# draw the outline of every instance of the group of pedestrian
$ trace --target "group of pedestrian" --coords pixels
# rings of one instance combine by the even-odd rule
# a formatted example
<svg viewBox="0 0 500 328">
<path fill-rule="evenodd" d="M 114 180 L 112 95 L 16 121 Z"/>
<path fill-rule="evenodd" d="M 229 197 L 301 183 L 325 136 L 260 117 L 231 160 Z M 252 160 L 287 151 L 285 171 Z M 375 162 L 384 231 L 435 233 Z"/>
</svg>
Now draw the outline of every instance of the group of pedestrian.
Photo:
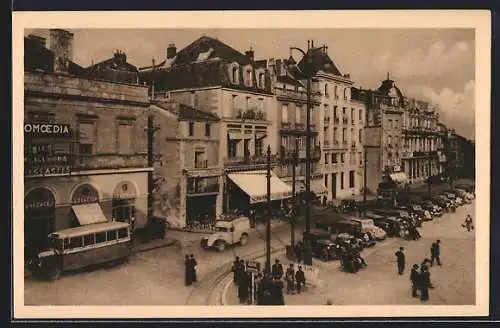
<svg viewBox="0 0 500 328">
<path fill-rule="evenodd" d="M 306 284 L 306 280 L 304 271 L 302 270 L 302 266 L 298 265 L 298 270 L 296 271 L 293 263 L 290 263 L 285 273 L 286 289 L 287 294 L 295 294 L 296 291 L 299 295 L 301 293 L 303 288 Z"/>
<path fill-rule="evenodd" d="M 190 287 L 193 283 L 197 282 L 197 275 L 196 270 L 197 262 L 193 254 L 189 255 L 185 255 L 185 285 Z"/>
<path fill-rule="evenodd" d="M 463 227 L 469 232 L 474 229 L 472 217 L 471 217 L 469 213 L 466 217 L 464 224 L 462 224 L 462 228 Z"/>
<path fill-rule="evenodd" d="M 420 291 L 420 300 L 424 302 L 429 300 L 429 290 L 435 287 L 431 284 L 429 266 L 433 267 L 434 263 L 440 266 L 442 265 L 440 257 L 440 247 L 441 241 L 437 240 L 430 246 L 431 259 L 425 258 L 423 262 L 419 265 L 417 264 L 413 264 L 410 275 L 410 279 L 412 286 L 411 291 L 412 297 L 418 297 L 418 291 Z M 404 247 L 400 247 L 398 251 L 395 253 L 397 264 L 398 274 L 403 276 L 405 268 L 405 261 Z"/>
</svg>

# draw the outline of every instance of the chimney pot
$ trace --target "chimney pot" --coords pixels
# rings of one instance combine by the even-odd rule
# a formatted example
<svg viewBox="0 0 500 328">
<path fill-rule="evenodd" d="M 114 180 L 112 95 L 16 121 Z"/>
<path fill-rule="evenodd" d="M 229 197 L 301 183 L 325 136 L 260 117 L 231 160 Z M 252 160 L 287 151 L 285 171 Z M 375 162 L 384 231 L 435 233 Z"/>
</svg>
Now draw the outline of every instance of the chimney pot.
<svg viewBox="0 0 500 328">
<path fill-rule="evenodd" d="M 252 62 L 254 61 L 254 52 L 250 46 L 250 50 L 249 50 L 245 52 L 245 56 Z"/>
<path fill-rule="evenodd" d="M 167 48 L 166 58 L 169 59 L 171 59 L 175 57 L 176 55 L 176 47 L 174 43 L 170 43 Z"/>
</svg>

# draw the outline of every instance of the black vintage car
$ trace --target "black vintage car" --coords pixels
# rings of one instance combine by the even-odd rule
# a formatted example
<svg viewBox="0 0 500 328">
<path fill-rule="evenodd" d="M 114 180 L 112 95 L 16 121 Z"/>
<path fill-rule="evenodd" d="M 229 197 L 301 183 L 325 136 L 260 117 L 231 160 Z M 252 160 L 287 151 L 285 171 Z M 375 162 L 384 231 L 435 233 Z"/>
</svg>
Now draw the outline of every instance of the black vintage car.
<svg viewBox="0 0 500 328">
<path fill-rule="evenodd" d="M 378 214 L 371 211 L 368 211 L 366 215 L 367 218 L 371 218 L 374 222 L 375 225 L 385 230 L 388 237 L 405 237 L 407 230 L 407 225 L 403 219 L 394 216 L 384 215 Z"/>
<path fill-rule="evenodd" d="M 316 228 L 328 231 L 330 233 L 334 233 L 338 234 L 345 233 L 350 235 L 357 239 L 361 243 L 362 248 L 375 246 L 376 241 L 372 234 L 368 232 L 363 232 L 361 224 L 359 220 L 346 218 L 336 219 L 332 218 L 332 219 L 321 220 L 316 222 Z"/>
<path fill-rule="evenodd" d="M 309 234 L 313 256 L 324 261 L 335 260 L 339 258 L 340 246 L 335 242 L 331 239 L 331 235 L 327 231 L 316 229 L 312 229 Z"/>
<path fill-rule="evenodd" d="M 344 200 L 340 200 L 340 202 L 338 206 L 337 205 L 337 210 L 342 213 L 348 213 L 357 211 L 357 205 L 355 201 L 356 200 L 350 199 L 342 199 Z"/>
</svg>

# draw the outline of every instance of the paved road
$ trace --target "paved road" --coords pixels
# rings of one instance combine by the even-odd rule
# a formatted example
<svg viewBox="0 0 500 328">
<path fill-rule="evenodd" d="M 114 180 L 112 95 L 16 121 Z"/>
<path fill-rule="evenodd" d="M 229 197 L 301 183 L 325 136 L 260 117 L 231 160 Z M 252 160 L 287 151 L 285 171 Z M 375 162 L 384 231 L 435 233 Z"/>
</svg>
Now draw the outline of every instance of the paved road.
<svg viewBox="0 0 500 328">
<path fill-rule="evenodd" d="M 236 255 L 244 258 L 256 253 L 265 251 L 263 227 L 252 234 L 251 242 L 245 246 L 235 246 L 221 253 L 201 249 L 197 243 L 182 249 L 172 247 L 157 249 L 146 252 L 134 254 L 127 264 L 109 268 L 103 267 L 91 270 L 63 274 L 57 281 L 51 282 L 38 280 L 34 278 L 26 278 L 24 296 L 26 305 L 163 305 L 204 304 L 206 300 L 198 299 L 200 295 L 189 294 L 198 286 L 184 287 L 184 254 L 194 254 L 198 262 L 198 278 L 200 282 L 208 275 L 219 269 L 223 264 L 232 261 Z M 285 225 L 273 229 L 272 248 L 277 249 L 284 247 L 285 243 L 289 242 L 289 227 Z M 219 281 L 213 278 L 214 283 Z"/>
</svg>

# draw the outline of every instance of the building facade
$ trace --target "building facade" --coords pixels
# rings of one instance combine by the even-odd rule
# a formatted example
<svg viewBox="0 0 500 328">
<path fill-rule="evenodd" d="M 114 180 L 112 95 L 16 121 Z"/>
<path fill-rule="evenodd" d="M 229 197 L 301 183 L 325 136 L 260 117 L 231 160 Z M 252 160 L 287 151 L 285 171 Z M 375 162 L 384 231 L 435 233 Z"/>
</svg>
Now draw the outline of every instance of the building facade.
<svg viewBox="0 0 500 328">
<path fill-rule="evenodd" d="M 456 133 L 454 129 L 449 129 L 447 137 L 447 176 L 452 180 L 459 178 L 475 178 L 475 146 L 474 142 Z"/>
<path fill-rule="evenodd" d="M 409 183 L 425 183 L 429 177 L 439 174 L 440 159 L 438 153 L 439 128 L 438 123 L 439 116 L 438 109 L 427 102 L 411 99 L 406 100 L 403 131 L 404 137 L 404 151 L 403 166 Z"/>
<path fill-rule="evenodd" d="M 39 42 L 26 48 L 24 84 L 24 126 L 25 246 L 30 253 L 44 247 L 49 233 L 65 228 L 107 220 L 127 221 L 138 227 L 144 226 L 147 219 L 147 175 L 150 170 L 147 166 L 146 125 L 149 102 L 147 88 L 135 85 L 97 80 L 80 76 L 82 68 L 72 62 L 72 34 L 64 30 L 51 30 L 51 48 L 47 49 L 41 40 L 27 38 L 26 43 Z M 44 58 L 30 52 L 46 53 Z M 30 62 L 29 58 L 36 58 L 35 62 Z M 39 59 L 46 58 L 49 62 Z"/>
<path fill-rule="evenodd" d="M 247 214 L 251 207 L 257 207 L 265 202 L 266 187 L 265 183 L 256 189 L 255 182 L 262 177 L 266 167 L 266 150 L 270 145 L 274 164 L 278 154 L 277 111 L 266 61 L 256 61 L 252 49 L 243 54 L 218 40 L 203 36 L 178 52 L 173 43 L 167 47 L 166 58 L 157 65 L 141 68 L 139 73 L 141 82 L 150 84 L 154 99 L 171 100 L 206 112 L 219 118 L 218 141 L 218 161 L 222 168 L 222 186 L 217 197 L 222 197 L 222 202 L 217 203 L 216 214 L 239 211 Z M 280 200 L 289 196 L 289 190 L 284 187 L 279 178 L 275 177 L 272 193 L 275 200 Z M 186 196 L 181 189 L 181 199 Z"/>
<path fill-rule="evenodd" d="M 306 149 L 307 135 L 306 126 L 307 104 L 307 95 L 305 86 L 288 71 L 288 60 L 274 59 L 269 59 L 268 64 L 274 93 L 276 97 L 276 110 L 279 114 L 277 116 L 277 126 L 279 130 L 279 138 L 278 142 L 279 152 L 279 164 L 275 170 L 278 176 L 291 186 L 293 183 L 293 170 L 295 165 L 296 182 L 294 187 L 297 194 L 305 191 L 306 163 Z M 319 127 L 317 115 L 313 115 L 311 127 L 312 134 L 311 139 L 311 182 L 311 189 L 318 198 L 326 194 L 326 189 L 323 184 L 322 174 L 319 170 L 318 162 L 320 161 L 321 153 L 317 137 L 318 135 L 317 127 Z M 319 92 L 315 92 L 311 97 L 312 105 L 317 108 L 321 100 Z"/>
</svg>

